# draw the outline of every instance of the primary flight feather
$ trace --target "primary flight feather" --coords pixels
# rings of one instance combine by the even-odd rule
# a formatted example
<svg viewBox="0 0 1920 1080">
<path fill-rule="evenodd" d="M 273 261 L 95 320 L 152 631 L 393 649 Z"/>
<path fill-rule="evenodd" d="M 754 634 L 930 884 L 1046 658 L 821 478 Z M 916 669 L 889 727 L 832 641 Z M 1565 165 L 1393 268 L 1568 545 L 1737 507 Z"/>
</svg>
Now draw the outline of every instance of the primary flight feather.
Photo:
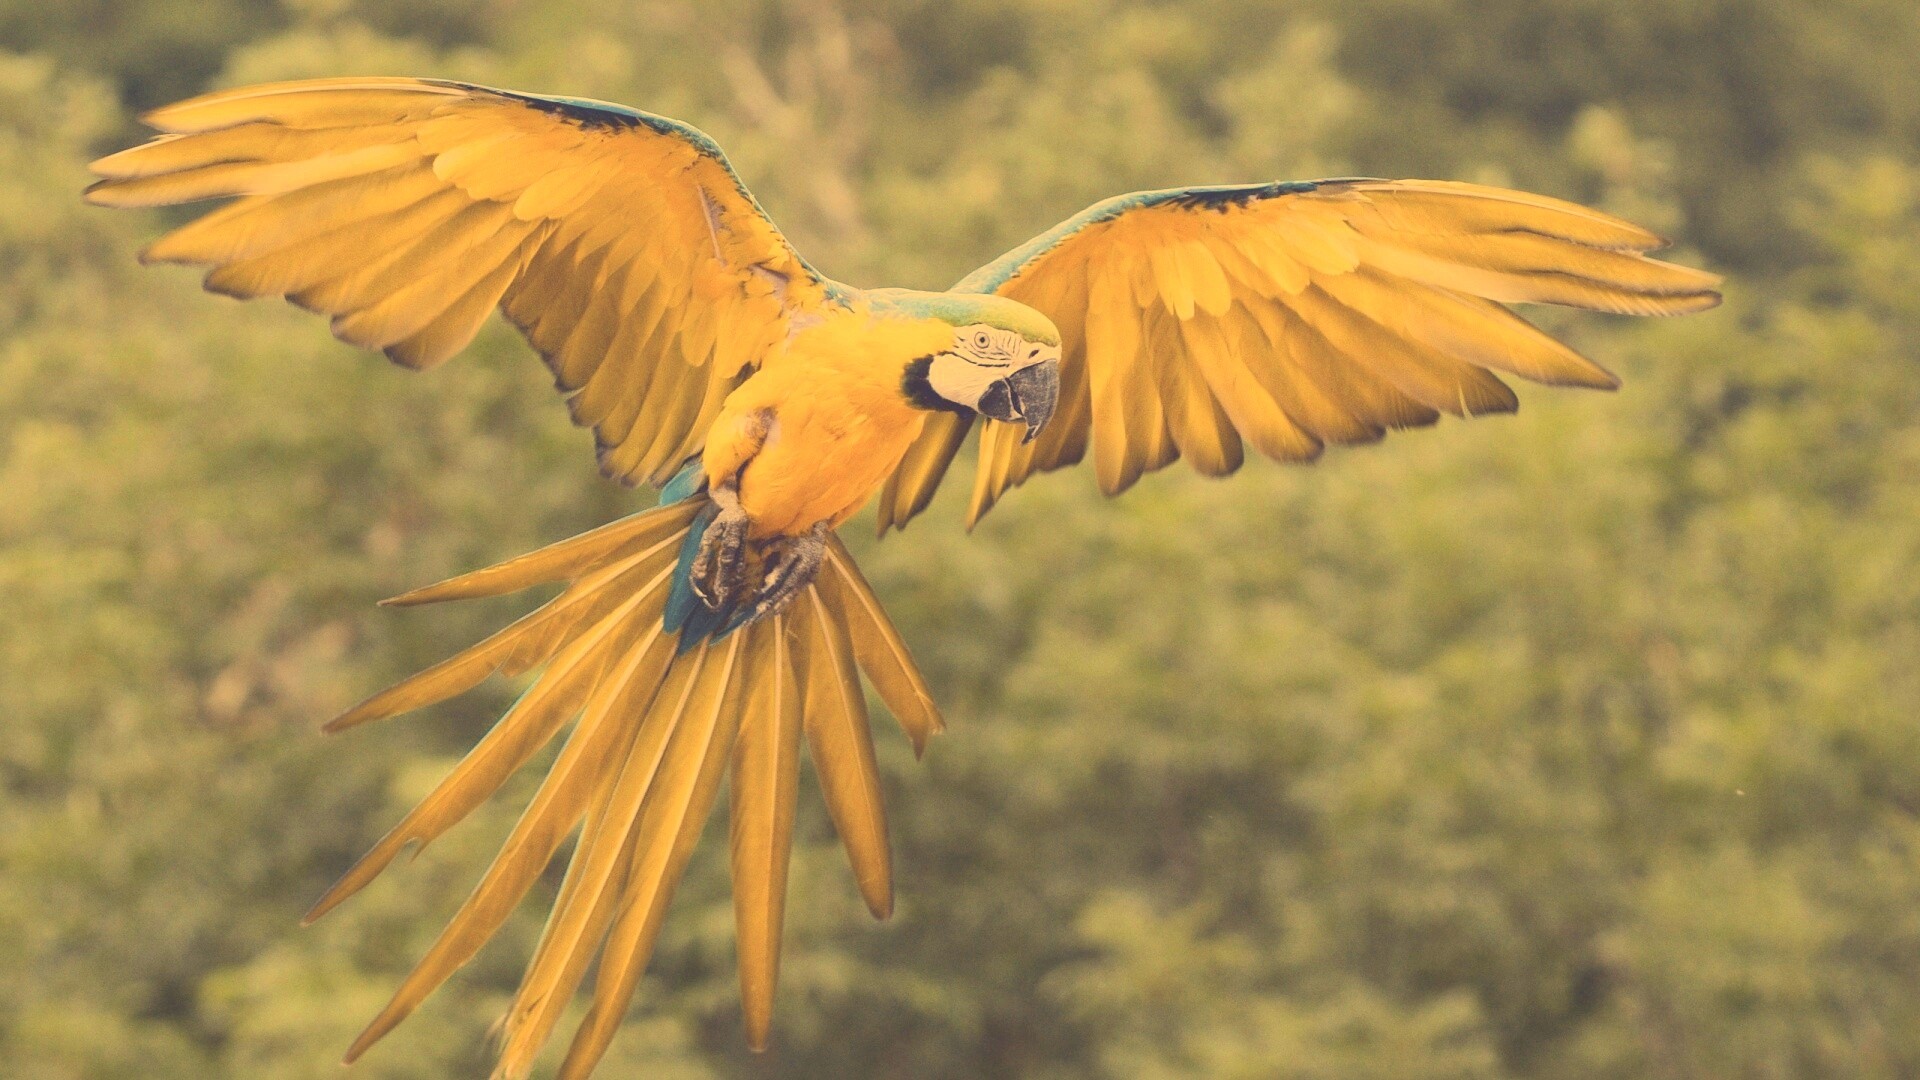
<svg viewBox="0 0 1920 1080">
<path fill-rule="evenodd" d="M 607 1049 L 648 960 L 674 888 L 726 777 L 741 989 L 749 1044 L 764 1047 L 770 1026 L 803 741 L 865 902 L 877 917 L 892 910 L 891 862 L 862 676 L 921 750 L 943 724 L 920 672 L 834 531 L 877 496 L 880 531 L 902 526 L 927 506 L 977 420 L 983 421 L 968 524 L 1031 475 L 1094 457 L 1096 481 L 1110 495 L 1182 457 L 1206 475 L 1232 473 L 1252 450 L 1288 462 L 1436 419 L 1516 408 L 1499 372 L 1547 384 L 1614 388 L 1615 377 L 1502 306 L 1542 302 L 1637 316 L 1691 313 L 1717 304 L 1716 276 L 1648 258 L 1662 240 L 1623 220 L 1551 198 L 1455 182 L 1352 179 L 1185 188 L 1120 196 L 1092 207 L 937 293 L 851 287 L 822 277 L 789 246 L 710 139 L 688 125 L 621 106 L 423 79 L 354 77 L 222 90 L 148 114 L 158 138 L 95 162 L 91 202 L 132 208 L 222 197 L 233 201 L 153 242 L 143 258 L 208 266 L 207 288 L 242 298 L 278 296 L 327 316 L 338 337 L 422 369 L 458 354 L 497 307 L 542 355 L 611 478 L 663 487 L 658 507 L 518 558 L 389 600 L 423 604 L 565 583 L 556 598 L 477 645 L 365 701 L 329 723 L 332 731 L 445 701 L 495 674 L 537 672 L 528 691 L 439 786 L 315 904 L 314 919 L 364 886 L 410 844 L 430 842 L 462 819 L 565 729 L 563 748 L 498 857 L 451 923 L 347 1054 L 351 1061 L 397 1024 L 497 931 L 570 835 L 578 835 L 550 918 L 504 1021 L 499 1076 L 523 1077 L 598 958 L 590 1010 L 573 1037 L 558 1075 L 584 1078 Z"/>
</svg>

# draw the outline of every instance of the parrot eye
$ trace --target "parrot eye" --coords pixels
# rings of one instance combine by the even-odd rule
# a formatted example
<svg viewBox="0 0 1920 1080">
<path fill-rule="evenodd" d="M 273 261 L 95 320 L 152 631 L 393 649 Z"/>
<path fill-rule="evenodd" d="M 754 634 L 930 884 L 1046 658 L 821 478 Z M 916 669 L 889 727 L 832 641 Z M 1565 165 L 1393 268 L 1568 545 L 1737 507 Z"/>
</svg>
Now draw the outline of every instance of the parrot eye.
<svg viewBox="0 0 1920 1080">
<path fill-rule="evenodd" d="M 986 332 L 982 331 L 975 334 L 973 343 L 977 349 L 985 350 L 989 348 L 991 344 L 991 338 Z"/>
</svg>

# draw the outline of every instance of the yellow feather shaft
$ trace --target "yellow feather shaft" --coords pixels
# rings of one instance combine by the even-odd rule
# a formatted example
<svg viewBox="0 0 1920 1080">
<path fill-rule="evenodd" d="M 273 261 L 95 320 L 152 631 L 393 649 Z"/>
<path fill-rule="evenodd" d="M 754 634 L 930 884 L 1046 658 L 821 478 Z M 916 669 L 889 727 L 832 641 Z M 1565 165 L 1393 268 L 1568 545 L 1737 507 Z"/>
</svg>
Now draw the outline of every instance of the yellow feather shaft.
<svg viewBox="0 0 1920 1080">
<path fill-rule="evenodd" d="M 573 159 L 583 152 L 584 135 L 571 125 L 561 124 L 532 133 L 512 130 L 502 131 L 466 142 L 434 156 L 434 173 L 479 200 L 501 200 L 511 205 L 527 187 L 542 176 L 553 162 Z"/>
<path fill-rule="evenodd" d="M 1345 273 L 1359 265 L 1361 258 L 1358 247 L 1359 238 L 1343 220 L 1307 209 L 1310 204 L 1288 204 L 1265 219 L 1265 226 L 1281 241 L 1288 256 L 1315 275 Z"/>
<path fill-rule="evenodd" d="M 372 349 L 383 349 L 421 332 L 506 262 L 519 263 L 513 256 L 537 225 L 515 221 L 505 209 L 496 204 L 485 208 L 489 213 L 472 217 L 467 224 L 467 231 L 436 250 L 411 252 L 392 267 L 392 274 L 411 273 L 413 278 L 368 306 L 334 316 L 331 329 L 341 340 Z M 494 296 L 505 290 L 504 281 Z M 481 313 L 492 310 L 490 302 Z"/>
<path fill-rule="evenodd" d="M 1657 296 L 1682 296 L 1712 291 L 1722 281 L 1718 275 L 1646 257 L 1639 253 L 1594 248 L 1526 231 L 1491 234 L 1441 235 L 1414 232 L 1374 234 L 1374 238 L 1449 263 L 1523 276 L 1563 275 L 1624 293 Z"/>
<path fill-rule="evenodd" d="M 830 536 L 826 571 L 817 578 L 826 607 L 845 621 L 858 666 L 906 732 L 918 757 L 923 754 L 930 739 L 944 730 L 945 724 L 931 693 L 898 632 L 837 535 Z"/>
<path fill-rule="evenodd" d="M 566 238 L 563 224 L 530 264 L 527 275 L 509 289 L 503 310 L 551 366 L 594 295 L 593 290 L 577 287 L 582 280 L 596 280 L 604 263 L 598 255 L 591 261 L 580 257 L 578 237 Z"/>
<path fill-rule="evenodd" d="M 1203 243 L 1190 241 L 1179 245 L 1173 249 L 1175 256 L 1184 266 L 1184 276 L 1192 290 L 1195 307 L 1201 312 L 1215 316 L 1224 314 L 1233 301 L 1231 288 L 1219 263 Z"/>
<path fill-rule="evenodd" d="M 1296 294 L 1308 286 L 1311 277 L 1301 258 L 1288 247 L 1282 235 L 1275 231 L 1261 228 L 1255 223 L 1249 222 L 1233 233 L 1237 247 L 1254 260 L 1281 293 Z"/>
<path fill-rule="evenodd" d="M 1294 290 L 1285 290 L 1275 274 L 1262 266 L 1246 241 L 1248 235 L 1260 233 L 1256 228 L 1252 230 L 1242 229 L 1238 231 L 1208 230 L 1203 237 L 1208 252 L 1226 276 L 1230 297 L 1234 295 L 1233 282 L 1239 283 L 1240 289 L 1258 296 L 1270 297 Z"/>
<path fill-rule="evenodd" d="M 676 537 L 698 509 L 691 501 L 647 509 L 590 531 L 485 568 L 429 585 L 381 602 L 388 606 L 409 606 L 455 600 L 504 595 L 537 585 L 567 578 L 596 563 L 635 552 L 670 536 Z"/>
<path fill-rule="evenodd" d="M 1085 330 L 1095 428 L 1093 441 L 1098 481 L 1102 491 L 1110 495 L 1123 491 L 1141 475 L 1147 433 L 1137 427 L 1136 414 L 1147 407 L 1139 399 L 1156 392 L 1133 375 L 1139 364 L 1141 316 L 1126 288 L 1127 276 L 1117 258 L 1095 269 Z"/>
<path fill-rule="evenodd" d="M 612 706 L 630 680 L 656 681 L 673 649 L 655 618 L 635 617 L 630 606 L 614 651 L 620 658 L 593 687 L 574 730 L 539 789 L 485 875 L 427 953 L 348 1051 L 348 1061 L 356 1058 L 406 1018 L 457 969 L 467 963 L 498 930 L 549 863 L 566 835 L 584 814 L 601 763 L 613 749 L 625 725 L 623 718 L 610 718 Z M 654 670 L 641 673 L 651 656 Z"/>
<path fill-rule="evenodd" d="M 768 658 L 751 673 L 754 683 L 735 747 L 730 784 L 730 847 L 739 978 L 748 1043 L 756 1051 L 766 1047 L 778 977 L 787 886 L 797 796 L 802 719 L 800 695 L 792 664 L 784 615 L 776 615 L 768 622 Z"/>
<path fill-rule="evenodd" d="M 446 226 L 472 205 L 456 192 L 441 192 L 394 212 L 374 218 L 352 221 L 318 234 L 304 237 L 216 267 L 205 278 L 210 291 L 243 298 L 286 295 L 309 309 L 329 312 L 342 309 L 341 298 L 351 283 L 375 276 L 406 255 L 420 239 Z"/>
<path fill-rule="evenodd" d="M 705 646 L 673 659 L 636 726 L 635 742 L 620 761 L 619 776 L 607 794 L 602 828 L 592 844 L 577 849 L 569 874 L 579 867 L 579 885 L 568 904 L 557 907 L 507 1018 L 508 1045 L 502 1061 L 531 1060 L 565 1003 L 617 904 L 626 891 L 630 868 L 624 865 L 634 855 L 641 814 L 657 784 L 667 782 L 669 772 L 664 763 L 670 743 L 686 714 L 710 649 Z"/>
<path fill-rule="evenodd" d="M 1275 427 L 1258 438 L 1248 432 L 1249 440 L 1275 460 L 1308 462 L 1317 458 L 1326 442 L 1356 442 L 1380 437 L 1382 429 L 1359 420 L 1353 413 L 1330 400 L 1298 367 L 1284 344 L 1284 329 L 1268 303 L 1255 300 L 1251 305 L 1234 307 L 1220 326 L 1245 374 L 1286 420 L 1286 427 Z M 1271 332 L 1262 326 L 1262 313 L 1276 322 Z"/>
<path fill-rule="evenodd" d="M 530 155 L 525 153 L 532 141 L 529 132 L 511 127 L 499 127 L 475 135 L 443 149 L 436 149 L 431 156 L 433 171 L 442 181 L 459 188 L 476 198 L 492 198 L 491 194 L 482 194 L 476 190 L 475 181 L 482 170 L 508 170 L 526 181 L 518 184 L 508 181 L 503 183 L 487 182 L 483 186 L 503 192 L 523 188 L 539 175 L 527 172 Z"/>
<path fill-rule="evenodd" d="M 334 733 L 372 720 L 389 718 L 449 699 L 477 685 L 494 672 L 525 636 L 538 630 L 553 613 L 543 607 L 523 617 L 469 648 L 365 699 L 322 725 L 325 732 Z"/>
<path fill-rule="evenodd" d="M 656 575 L 669 569 L 677 557 L 676 541 L 671 537 L 637 554 L 594 568 L 579 578 L 551 603 L 558 609 L 550 622 L 527 636 L 501 664 L 501 673 L 514 676 L 546 662 L 588 629 L 594 627 L 635 588 Z"/>
<path fill-rule="evenodd" d="M 543 238 L 544 224 L 532 234 L 523 238 L 518 248 L 460 295 L 458 299 L 420 330 L 386 347 L 384 351 L 390 359 L 414 370 L 427 370 L 451 358 L 470 343 L 496 308 L 505 291 L 524 268 L 526 263 Z"/>
<path fill-rule="evenodd" d="M 277 163 L 243 162 L 217 164 L 182 172 L 120 180 L 102 180 L 88 189 L 87 200 L 98 205 L 121 207 L 148 207 L 238 195 L 277 194 L 331 181 L 371 174 L 420 160 L 419 149 L 410 143 L 389 143 L 363 147 L 304 161 Z"/>
<path fill-rule="evenodd" d="M 504 1038 L 497 1076 L 523 1078 L 579 985 L 612 920 L 632 863 L 633 846 L 629 841 L 636 804 L 613 802 L 616 791 L 631 760 L 655 761 L 672 728 L 673 717 L 661 713 L 660 722 L 648 723 L 669 701 L 677 708 L 693 670 L 688 664 L 674 665 L 673 639 L 661 637 L 659 653 L 649 652 L 647 666 L 626 681 L 610 711 L 622 723 L 614 745 L 600 764 L 587 817 L 540 940 L 502 1025 Z"/>
<path fill-rule="evenodd" d="M 1708 309 L 1720 303 L 1719 294 L 1703 284 L 1694 289 L 1667 294 L 1628 290 L 1567 273 L 1553 271 L 1517 273 L 1459 264 L 1404 246 L 1368 238 L 1360 241 L 1367 263 L 1383 271 L 1436 287 L 1453 289 L 1504 303 L 1550 303 L 1618 314 L 1641 315 L 1675 315 Z"/>
<path fill-rule="evenodd" d="M 631 848 L 617 855 L 610 883 L 596 895 L 582 897 L 581 887 L 584 853 L 599 847 L 607 825 L 606 816 L 611 790 L 620 773 L 620 762 L 631 747 L 636 725 L 629 723 L 622 737 L 627 740 L 599 767 L 587 814 L 542 937 L 507 1014 L 500 1021 L 501 1046 L 492 1080 L 523 1080 L 581 982 L 597 945 L 611 922 L 617 902 L 617 883 L 625 881 L 631 867 Z M 583 939 L 593 945 L 582 946 L 555 962 L 548 946 L 558 918 L 573 911 L 585 911 Z M 540 982 L 533 981 L 534 973 L 544 968 L 552 973 Z"/>
<path fill-rule="evenodd" d="M 651 367 L 636 366 L 619 374 L 622 379 L 609 385 L 624 387 L 613 404 L 613 413 L 593 428 L 600 441 L 612 449 L 601 465 L 610 476 L 635 476 L 646 453 L 669 437 L 664 424 L 667 416 L 689 395 L 699 392 L 698 382 L 703 373 L 669 356 L 663 356 L 660 343 L 672 330 L 664 321 L 648 352 L 654 358 Z"/>
<path fill-rule="evenodd" d="M 667 906 L 708 815 L 730 755 L 738 723 L 744 681 L 742 655 L 748 639 L 765 639 L 751 629 L 704 648 L 712 655 L 696 684 L 696 693 L 676 731 L 657 788 L 649 794 L 636 840 L 636 855 L 619 910 L 602 951 L 592 1007 L 581 1025 L 557 1074 L 559 1080 L 584 1080 L 602 1057 L 624 1017 L 633 992 L 650 958 Z"/>
<path fill-rule="evenodd" d="M 805 704 L 805 730 L 820 787 L 867 906 L 877 918 L 886 918 L 892 911 L 891 861 L 877 768 L 862 689 L 845 628 L 823 604 L 816 581 L 796 603 L 797 661 L 801 671 Z"/>
<path fill-rule="evenodd" d="M 1248 368 L 1248 359 L 1238 352 L 1237 343 L 1230 344 L 1220 321 L 1203 315 L 1180 324 L 1188 356 L 1234 427 L 1243 436 L 1265 455 L 1278 460 L 1301 460 L 1310 458 L 1319 450 L 1319 442 L 1295 425 Z"/>
<path fill-rule="evenodd" d="M 1326 279 L 1321 288 L 1345 306 L 1364 313 L 1402 337 L 1420 340 L 1465 362 L 1512 373 L 1542 383 L 1613 389 L 1619 380 L 1597 364 L 1528 324 L 1524 319 L 1490 301 L 1447 290 L 1388 279 L 1373 270 Z"/>
<path fill-rule="evenodd" d="M 940 413 L 927 418 L 921 434 L 911 446 L 907 454 L 889 477 L 880 499 L 878 513 L 878 532 L 883 536 L 890 527 L 904 528 L 907 522 L 930 505 L 940 481 L 963 444 L 973 422 L 972 416 L 952 413 Z"/>
<path fill-rule="evenodd" d="M 1156 307 L 1149 315 L 1149 333 L 1160 396 L 1165 405 L 1168 427 L 1178 447 L 1196 470 L 1207 476 L 1223 476 L 1236 470 L 1243 462 L 1242 446 L 1226 416 L 1219 411 L 1189 351 L 1181 329 L 1185 322 Z"/>
<path fill-rule="evenodd" d="M 557 218 L 577 211 L 603 185 L 612 166 L 611 162 L 595 158 L 570 167 L 554 170 L 530 184 L 513 205 L 515 214 L 522 219 Z"/>
<path fill-rule="evenodd" d="M 600 621 L 593 630 L 572 640 L 521 699 L 462 760 L 446 778 L 323 896 L 305 918 L 311 923 L 374 879 L 410 843 L 426 844 L 464 818 L 532 757 L 583 704 L 589 689 L 606 663 L 608 649 L 623 612 L 646 611 L 645 601 L 664 602 L 660 593 L 667 576 L 663 573 L 640 592 Z"/>
<path fill-rule="evenodd" d="M 549 358 L 556 377 L 556 385 L 563 389 L 577 389 L 608 358 L 615 340 L 632 316 L 632 305 L 624 303 L 627 281 L 634 276 L 632 263 L 624 263 L 601 271 L 595 278 L 605 278 L 592 291 L 584 310 L 574 322 L 572 331 Z"/>
<path fill-rule="evenodd" d="M 142 252 L 142 260 L 210 264 L 239 261 L 407 209 L 444 190 L 427 169 L 404 166 L 378 174 L 325 183 L 275 196 L 249 196 L 215 210 L 157 239 Z"/>
<path fill-rule="evenodd" d="M 439 283 L 461 283 L 474 281 L 496 265 L 534 226 L 514 220 L 508 208 L 498 203 L 470 204 L 418 238 L 379 273 L 362 279 L 361 289 L 340 291 L 339 299 L 344 301 L 333 323 L 336 335 L 344 329 L 371 329 L 374 321 L 405 313 L 416 307 L 432 308 L 450 300 Z"/>
<path fill-rule="evenodd" d="M 1518 406 L 1511 390 L 1490 373 L 1440 353 L 1419 342 L 1398 336 L 1365 316 L 1342 305 L 1316 287 L 1293 298 L 1293 308 L 1325 338 L 1349 364 L 1365 366 L 1405 394 L 1430 408 L 1459 415 L 1511 411 Z"/>
<path fill-rule="evenodd" d="M 662 383 L 661 392 L 668 392 L 666 384 L 679 378 L 681 365 L 660 355 L 659 338 L 664 336 L 658 314 L 642 311 L 628 313 L 607 353 L 570 402 L 574 422 L 591 427 L 609 444 L 629 430 L 657 379 Z"/>
<path fill-rule="evenodd" d="M 552 655 L 578 625 L 582 616 L 621 600 L 626 593 L 601 587 L 623 574 L 636 578 L 655 573 L 676 554 L 677 537 L 669 536 L 640 551 L 615 553 L 606 563 L 587 572 L 558 597 L 468 649 L 366 699 L 324 725 L 323 730 L 332 733 L 373 720 L 387 718 L 434 704 L 470 689 L 496 670 L 513 676 Z"/>
<path fill-rule="evenodd" d="M 1157 288 L 1157 299 L 1182 319 L 1191 317 L 1195 309 L 1194 285 L 1187 277 L 1185 261 L 1179 257 L 1179 243 L 1152 245 L 1144 252 L 1151 266 L 1153 280 Z"/>
<path fill-rule="evenodd" d="M 704 444 L 707 431 L 718 416 L 726 398 L 739 384 L 739 378 L 724 371 L 715 364 L 708 364 L 695 388 L 705 390 L 699 395 L 686 394 L 672 418 L 659 429 L 669 439 L 678 432 L 678 441 L 659 440 L 654 453 L 641 463 L 641 471 L 648 481 L 657 486 L 664 486 L 677 473 L 684 461 L 699 451 Z"/>
<path fill-rule="evenodd" d="M 1254 305 L 1250 310 L 1273 349 L 1274 362 L 1253 367 L 1256 376 L 1295 421 L 1324 441 L 1336 443 L 1365 442 L 1380 438 L 1386 428 L 1432 423 L 1438 414 L 1404 394 L 1365 366 L 1350 363 L 1337 348 L 1306 321 L 1275 305 Z"/>
<path fill-rule="evenodd" d="M 1573 203 L 1529 193 L 1450 181 L 1405 180 L 1355 184 L 1388 227 L 1405 232 L 1498 233 L 1525 230 L 1600 248 L 1647 251 L 1665 247 L 1667 242 L 1656 234 L 1618 218 Z"/>
<path fill-rule="evenodd" d="M 530 639 L 550 640 L 557 623 L 564 629 L 576 625 L 580 613 L 608 600 L 610 593 L 600 587 L 622 574 L 647 574 L 657 572 L 662 562 L 674 558 L 677 537 L 669 536 L 642 550 L 616 553 L 608 562 L 589 571 L 559 596 L 476 645 L 369 698 L 327 723 L 323 730 L 331 733 L 372 720 L 403 714 L 446 699 L 471 688 L 497 669 L 511 675 L 526 668 L 520 661 Z M 550 648 L 532 653 L 534 663 L 552 654 Z"/>
<path fill-rule="evenodd" d="M 342 78 L 267 84 L 215 92 L 147 112 L 141 119 L 150 126 L 169 132 L 194 132 L 264 120 L 286 125 L 307 127 L 391 123 L 427 112 L 446 98 L 463 96 L 463 91 L 407 78 Z"/>
<path fill-rule="evenodd" d="M 302 161 L 355 149 L 410 141 L 413 134 L 403 127 L 392 125 L 359 127 L 345 130 L 301 130 L 270 123 L 251 123 L 195 135 L 163 135 L 148 142 L 92 162 L 88 169 L 98 176 L 115 179 L 128 179 L 162 175 L 227 164 Z"/>
</svg>

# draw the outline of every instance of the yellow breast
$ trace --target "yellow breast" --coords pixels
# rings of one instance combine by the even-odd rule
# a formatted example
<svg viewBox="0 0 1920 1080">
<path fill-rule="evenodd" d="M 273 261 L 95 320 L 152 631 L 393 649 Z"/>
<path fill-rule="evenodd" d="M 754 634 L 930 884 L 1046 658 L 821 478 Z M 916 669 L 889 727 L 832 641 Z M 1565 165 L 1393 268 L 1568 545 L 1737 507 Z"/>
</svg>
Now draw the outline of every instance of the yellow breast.
<svg viewBox="0 0 1920 1080">
<path fill-rule="evenodd" d="M 740 496 L 756 536 L 797 535 L 823 520 L 836 526 L 854 515 L 879 490 L 920 432 L 927 413 L 910 405 L 901 389 L 906 367 L 913 360 L 950 347 L 954 328 L 942 321 L 883 318 L 858 310 L 835 313 L 795 334 L 768 356 L 760 371 L 730 395 L 712 430 L 705 458 L 712 482 L 715 463 L 729 459 L 725 439 L 741 428 L 740 419 L 764 410 L 771 414 L 765 442 L 740 475 Z"/>
</svg>

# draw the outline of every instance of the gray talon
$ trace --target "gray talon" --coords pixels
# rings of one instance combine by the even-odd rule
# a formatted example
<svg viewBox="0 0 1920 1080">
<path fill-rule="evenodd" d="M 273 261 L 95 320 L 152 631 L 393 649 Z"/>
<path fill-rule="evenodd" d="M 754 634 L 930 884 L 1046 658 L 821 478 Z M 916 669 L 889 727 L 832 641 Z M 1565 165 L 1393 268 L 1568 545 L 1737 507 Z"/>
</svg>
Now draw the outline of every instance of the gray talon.
<svg viewBox="0 0 1920 1080">
<path fill-rule="evenodd" d="M 804 535 L 786 541 L 777 555 L 767 566 L 759 597 L 750 617 L 756 619 L 783 608 L 797 593 L 811 583 L 824 561 L 827 549 L 828 523 L 822 522 L 817 524 Z"/>
<path fill-rule="evenodd" d="M 711 521 L 703 535 L 690 571 L 692 589 L 698 599 L 711 610 L 717 610 L 726 604 L 736 590 L 744 569 L 749 521 L 739 503 L 737 493 L 729 489 L 715 489 L 710 495 L 721 508 L 720 513 Z"/>
</svg>

